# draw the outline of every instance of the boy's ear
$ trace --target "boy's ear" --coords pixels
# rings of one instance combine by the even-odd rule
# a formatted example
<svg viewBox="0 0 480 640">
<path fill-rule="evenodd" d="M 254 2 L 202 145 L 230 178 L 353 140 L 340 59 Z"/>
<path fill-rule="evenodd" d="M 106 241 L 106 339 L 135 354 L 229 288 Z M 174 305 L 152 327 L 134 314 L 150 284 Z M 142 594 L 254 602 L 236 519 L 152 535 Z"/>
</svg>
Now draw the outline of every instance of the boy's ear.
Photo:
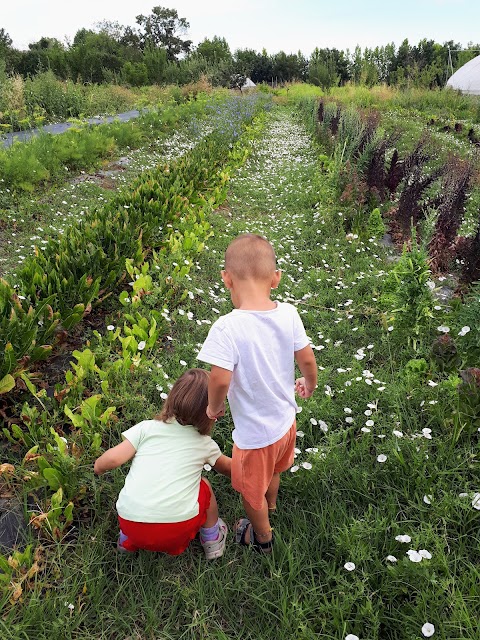
<svg viewBox="0 0 480 640">
<path fill-rule="evenodd" d="M 223 270 L 221 272 L 221 276 L 223 281 L 225 285 L 228 289 L 231 289 L 233 285 L 231 276 L 230 275 L 227 271 Z"/>
<path fill-rule="evenodd" d="M 281 270 L 276 270 L 274 275 L 272 279 L 271 288 L 274 289 L 278 288 L 281 278 L 282 273 Z"/>
</svg>

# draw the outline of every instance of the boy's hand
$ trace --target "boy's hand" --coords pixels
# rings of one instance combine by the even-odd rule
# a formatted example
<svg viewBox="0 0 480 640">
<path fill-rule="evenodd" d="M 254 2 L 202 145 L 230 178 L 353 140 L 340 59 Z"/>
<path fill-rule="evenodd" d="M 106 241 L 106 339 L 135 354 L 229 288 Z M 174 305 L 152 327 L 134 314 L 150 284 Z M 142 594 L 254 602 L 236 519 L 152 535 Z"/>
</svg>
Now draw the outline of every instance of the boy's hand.
<svg viewBox="0 0 480 640">
<path fill-rule="evenodd" d="M 310 389 L 307 387 L 304 376 L 296 380 L 295 385 L 295 391 L 301 398 L 305 399 L 311 397 L 317 387 Z"/>
<path fill-rule="evenodd" d="M 225 415 L 225 403 L 223 403 L 219 411 L 213 411 L 209 404 L 207 407 L 206 412 L 209 419 L 211 419 L 216 420 L 217 418 Z"/>
</svg>

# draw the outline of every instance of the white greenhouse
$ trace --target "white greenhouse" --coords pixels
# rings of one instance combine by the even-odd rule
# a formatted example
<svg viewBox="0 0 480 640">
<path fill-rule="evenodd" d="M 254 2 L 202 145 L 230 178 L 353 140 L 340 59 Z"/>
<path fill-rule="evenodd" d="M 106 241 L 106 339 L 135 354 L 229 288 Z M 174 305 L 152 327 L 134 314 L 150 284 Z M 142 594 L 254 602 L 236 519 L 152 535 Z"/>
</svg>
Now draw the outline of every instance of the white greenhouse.
<svg viewBox="0 0 480 640">
<path fill-rule="evenodd" d="M 480 95 L 480 54 L 466 63 L 451 76 L 447 82 L 446 86 L 470 95 Z"/>
</svg>

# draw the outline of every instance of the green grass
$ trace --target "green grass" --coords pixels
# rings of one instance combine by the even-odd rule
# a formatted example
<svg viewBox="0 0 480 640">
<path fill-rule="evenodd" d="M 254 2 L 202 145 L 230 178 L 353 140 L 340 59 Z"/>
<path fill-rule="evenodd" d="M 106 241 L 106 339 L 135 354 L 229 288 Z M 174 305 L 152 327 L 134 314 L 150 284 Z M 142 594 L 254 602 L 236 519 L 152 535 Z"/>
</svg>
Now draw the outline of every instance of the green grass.
<svg viewBox="0 0 480 640">
<path fill-rule="evenodd" d="M 435 624 L 435 638 L 446 640 L 474 640 L 478 639 L 479 512 L 471 507 L 471 494 L 478 489 L 478 434 L 454 439 L 452 410 L 459 407 L 452 378 L 438 370 L 429 353 L 438 325 L 450 324 L 453 336 L 459 329 L 457 317 L 441 305 L 414 353 L 403 333 L 385 330 L 392 320 L 385 298 L 391 266 L 382 247 L 371 241 L 347 238 L 329 174 L 319 173 L 317 159 L 320 153 L 290 109 L 278 108 L 269 118 L 263 137 L 256 139 L 250 159 L 232 181 L 227 205 L 211 216 L 213 235 L 186 284 L 191 295 L 170 311 L 169 335 L 130 373 L 119 374 L 107 395 L 108 403 L 116 406 L 119 419 L 106 438 L 105 446 L 117 443 L 122 430 L 158 411 L 160 392 L 186 368 L 197 365 L 196 355 L 212 321 L 232 308 L 219 276 L 226 244 L 239 233 L 249 231 L 265 234 L 274 245 L 284 277 L 275 298 L 295 302 L 314 345 L 319 367 L 319 389 L 313 398 L 303 402 L 298 419 L 298 471 L 284 473 L 274 524 L 277 540 L 273 557 L 259 557 L 234 545 L 231 534 L 224 557 L 207 564 L 196 542 L 179 559 L 141 552 L 133 557 L 116 554 L 117 525 L 114 505 L 126 471 L 122 468 L 98 479 L 89 473 L 89 456 L 85 455 L 85 510 L 72 533 L 61 543 L 45 541 L 41 567 L 34 584 L 13 607 L 5 603 L 0 629 L 6 639 L 182 639 L 343 640 L 349 633 L 368 640 L 417 640 L 426 621 Z M 230 526 L 243 514 L 240 501 L 225 478 L 209 473 L 223 517 Z M 218 421 L 213 434 L 226 454 L 231 453 L 231 417 Z M 118 356 L 92 333 L 89 343 L 101 360 Z M 407 376 L 407 362 L 424 357 L 428 366 L 426 372 Z M 428 550 L 433 557 L 414 564 L 405 554 L 408 549 Z M 122 311 L 105 318 L 105 324 L 122 324 Z M 410 534 L 409 545 L 395 540 L 398 534 Z M 329 426 L 325 434 L 318 425 L 321 419 Z M 355 562 L 356 569 L 350 573 L 343 566 Z M 162 307 L 153 295 L 148 305 Z M 387 555 L 394 555 L 399 562 L 387 563 Z M 354 357 L 360 348 L 365 355 L 360 361 Z M 431 428 L 432 440 L 421 432 Z M 422 497 L 432 495 L 430 506 Z"/>
</svg>

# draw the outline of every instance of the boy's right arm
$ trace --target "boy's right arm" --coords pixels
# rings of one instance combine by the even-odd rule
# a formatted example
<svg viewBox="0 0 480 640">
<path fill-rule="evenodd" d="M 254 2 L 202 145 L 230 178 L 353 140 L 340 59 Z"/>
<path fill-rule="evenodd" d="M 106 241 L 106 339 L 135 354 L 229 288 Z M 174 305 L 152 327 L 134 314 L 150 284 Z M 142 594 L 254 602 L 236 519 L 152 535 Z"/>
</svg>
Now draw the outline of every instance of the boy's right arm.
<svg viewBox="0 0 480 640">
<path fill-rule="evenodd" d="M 212 420 L 225 414 L 225 408 L 224 404 L 230 384 L 232 376 L 232 372 L 212 364 L 210 375 L 208 390 L 208 397 L 207 416 Z"/>
<path fill-rule="evenodd" d="M 103 453 L 94 463 L 94 473 L 100 475 L 111 469 L 115 469 L 134 457 L 136 450 L 128 440 L 124 440 L 123 442 Z"/>
<path fill-rule="evenodd" d="M 295 359 L 299 367 L 303 377 L 296 380 L 295 389 L 299 396 L 303 398 L 309 398 L 317 387 L 317 365 L 313 351 L 310 345 L 308 345 L 304 348 L 295 352 Z"/>
</svg>

